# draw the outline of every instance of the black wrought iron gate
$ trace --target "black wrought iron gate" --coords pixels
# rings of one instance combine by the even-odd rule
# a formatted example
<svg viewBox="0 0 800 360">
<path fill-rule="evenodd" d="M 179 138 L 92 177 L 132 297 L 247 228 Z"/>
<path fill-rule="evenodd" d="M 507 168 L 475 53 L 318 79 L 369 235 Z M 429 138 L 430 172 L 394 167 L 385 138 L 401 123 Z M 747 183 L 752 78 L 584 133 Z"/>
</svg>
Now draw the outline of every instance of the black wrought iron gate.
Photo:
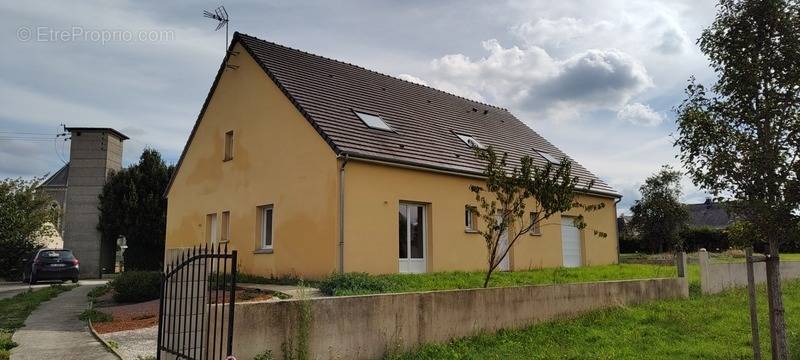
<svg viewBox="0 0 800 360">
<path fill-rule="evenodd" d="M 237 270 L 237 250 L 229 252 L 226 245 L 195 247 L 188 249 L 170 249 L 166 257 L 171 258 L 162 274 L 161 294 L 159 308 L 159 320 L 157 344 L 157 359 L 224 359 L 232 355 L 233 339 L 233 327 Z"/>
</svg>

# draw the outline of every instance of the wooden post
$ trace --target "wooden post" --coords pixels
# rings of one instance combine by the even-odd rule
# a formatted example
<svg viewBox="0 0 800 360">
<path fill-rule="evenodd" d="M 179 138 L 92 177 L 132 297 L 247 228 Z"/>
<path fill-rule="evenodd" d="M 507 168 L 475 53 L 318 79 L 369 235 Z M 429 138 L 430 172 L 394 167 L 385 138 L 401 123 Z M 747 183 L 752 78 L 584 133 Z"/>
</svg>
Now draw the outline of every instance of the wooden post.
<svg viewBox="0 0 800 360">
<path fill-rule="evenodd" d="M 749 305 L 752 337 L 751 341 L 752 345 L 754 360 L 761 360 L 761 354 L 758 323 L 757 312 L 757 308 L 756 287 L 754 275 L 754 269 L 753 248 L 749 246 L 746 250 L 746 263 L 749 299 Z"/>
</svg>

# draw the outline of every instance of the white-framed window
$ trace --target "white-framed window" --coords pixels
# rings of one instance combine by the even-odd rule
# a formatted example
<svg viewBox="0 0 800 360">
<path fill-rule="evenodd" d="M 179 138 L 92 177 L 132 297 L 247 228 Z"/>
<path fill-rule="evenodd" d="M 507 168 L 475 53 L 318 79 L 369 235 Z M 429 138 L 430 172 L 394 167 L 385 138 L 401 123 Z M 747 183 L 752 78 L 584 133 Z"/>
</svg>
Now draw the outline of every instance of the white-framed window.
<svg viewBox="0 0 800 360">
<path fill-rule="evenodd" d="M 387 131 L 394 131 L 380 116 L 354 111 L 357 116 L 370 128 Z"/>
<path fill-rule="evenodd" d="M 228 161 L 233 159 L 234 141 L 234 134 L 233 130 L 231 130 L 225 133 L 224 156 L 223 162 L 224 161 Z"/>
<path fill-rule="evenodd" d="M 531 227 L 530 231 L 530 235 L 541 235 L 541 230 L 540 225 L 541 225 L 538 212 L 531 212 L 530 215 L 530 220 L 531 224 L 535 224 Z"/>
<path fill-rule="evenodd" d="M 218 234 L 217 213 L 206 214 L 206 243 L 212 246 L 217 244 L 219 239 Z"/>
<path fill-rule="evenodd" d="M 469 232 L 473 232 L 477 231 L 476 221 L 477 213 L 475 208 L 470 206 L 466 206 L 464 215 L 465 221 L 465 231 Z"/>
<path fill-rule="evenodd" d="M 224 243 L 230 240 L 230 211 L 223 211 L 221 214 L 221 231 L 220 242 Z"/>
<path fill-rule="evenodd" d="M 473 137 L 472 136 L 463 134 L 455 133 L 455 135 L 459 137 L 464 143 L 470 147 L 474 148 L 485 149 L 486 147 Z"/>
<path fill-rule="evenodd" d="M 258 211 L 260 219 L 259 234 L 259 248 L 262 250 L 272 250 L 274 242 L 274 229 L 273 222 L 274 206 L 271 204 L 268 205 L 260 206 Z"/>
<path fill-rule="evenodd" d="M 556 165 L 560 165 L 561 161 L 551 154 L 547 152 L 537 150 L 537 151 L 540 155 L 541 156 L 550 163 Z"/>
</svg>

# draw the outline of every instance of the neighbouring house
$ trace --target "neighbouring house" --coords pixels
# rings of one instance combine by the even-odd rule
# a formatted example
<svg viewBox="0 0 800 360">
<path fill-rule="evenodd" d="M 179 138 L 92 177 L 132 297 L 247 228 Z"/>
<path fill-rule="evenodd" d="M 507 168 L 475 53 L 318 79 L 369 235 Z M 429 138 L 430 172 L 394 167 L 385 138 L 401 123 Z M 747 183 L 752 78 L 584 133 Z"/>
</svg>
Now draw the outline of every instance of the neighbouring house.
<svg viewBox="0 0 800 360">
<path fill-rule="evenodd" d="M 690 215 L 688 225 L 691 228 L 706 228 L 725 229 L 734 222 L 734 220 L 725 208 L 724 203 L 715 202 L 711 199 L 706 199 L 705 202 L 697 204 L 686 204 L 686 208 Z"/>
<path fill-rule="evenodd" d="M 483 238 L 472 230 L 480 223 L 466 206 L 476 202 L 468 186 L 482 184 L 483 163 L 475 157 L 473 147 L 492 145 L 517 163 L 522 155 L 532 155 L 540 166 L 567 156 L 506 110 L 345 63 L 236 33 L 202 108 L 165 194 L 168 198 L 166 248 L 225 243 L 239 251 L 240 272 L 274 276 L 292 274 L 308 278 L 321 277 L 336 271 L 382 273 L 480 270 L 486 267 L 486 250 Z M 606 203 L 603 209 L 585 214 L 588 227 L 582 231 L 573 225 L 577 210 L 555 216 L 517 243 L 501 266 L 502 270 L 610 264 L 618 261 L 615 200 L 621 195 L 582 166 L 573 162 L 573 173 L 585 182 L 594 180 L 594 187 L 579 196 L 584 203 Z M 594 236 L 594 230 L 605 232 L 607 237 Z"/>
<path fill-rule="evenodd" d="M 68 127 L 70 146 L 69 162 L 43 182 L 40 187 L 54 198 L 53 206 L 60 210 L 61 215 L 55 226 L 61 239 L 55 238 L 42 239 L 46 247 L 54 248 L 63 247 L 71 250 L 80 261 L 82 278 L 99 278 L 103 272 L 114 272 L 116 243 L 102 243 L 98 228 L 99 218 L 99 197 L 110 173 L 121 169 L 122 159 L 123 141 L 129 138 L 120 132 L 110 128 L 78 127 Z"/>
</svg>

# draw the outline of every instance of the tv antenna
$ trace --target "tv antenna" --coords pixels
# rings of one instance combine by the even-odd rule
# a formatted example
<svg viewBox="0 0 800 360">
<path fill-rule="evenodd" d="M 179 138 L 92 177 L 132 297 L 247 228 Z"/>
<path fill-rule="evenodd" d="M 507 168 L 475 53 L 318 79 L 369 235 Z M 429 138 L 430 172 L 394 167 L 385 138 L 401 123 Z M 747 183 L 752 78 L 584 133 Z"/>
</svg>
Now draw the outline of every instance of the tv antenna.
<svg viewBox="0 0 800 360">
<path fill-rule="evenodd" d="M 224 6 L 221 5 L 212 12 L 204 9 L 203 16 L 218 21 L 215 31 L 219 30 L 224 26 L 226 30 L 226 38 L 225 45 L 226 51 L 228 46 L 228 30 L 229 16 Z"/>
</svg>

